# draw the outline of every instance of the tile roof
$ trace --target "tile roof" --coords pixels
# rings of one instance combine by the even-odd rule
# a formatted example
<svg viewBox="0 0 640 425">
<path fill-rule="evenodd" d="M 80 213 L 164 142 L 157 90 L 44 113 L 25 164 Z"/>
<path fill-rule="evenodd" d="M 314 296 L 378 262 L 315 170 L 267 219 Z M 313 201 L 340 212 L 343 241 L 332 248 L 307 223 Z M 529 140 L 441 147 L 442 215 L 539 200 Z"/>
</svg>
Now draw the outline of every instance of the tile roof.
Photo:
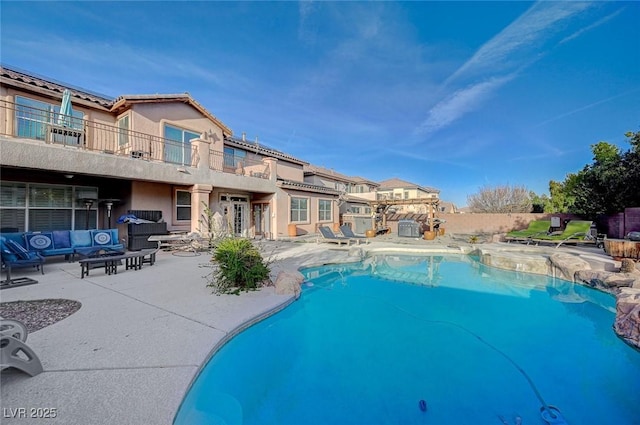
<svg viewBox="0 0 640 425">
<path fill-rule="evenodd" d="M 111 107 L 113 99 L 107 96 L 94 93 L 88 90 L 79 88 L 44 77 L 23 71 L 13 67 L 9 67 L 5 65 L 0 65 L 0 77 L 8 79 L 23 84 L 28 87 L 32 87 L 36 91 L 41 90 L 45 90 L 61 94 L 68 88 L 71 92 L 72 97 L 90 102 L 107 109 Z"/>
<path fill-rule="evenodd" d="M 438 193 L 441 191 L 435 188 L 426 186 L 422 186 L 396 178 L 392 178 L 379 182 L 379 190 L 387 190 L 397 188 L 413 189 L 417 189 L 421 190 L 425 192 L 434 193 Z"/>
<path fill-rule="evenodd" d="M 180 102 L 191 105 L 193 107 L 205 116 L 222 128 L 223 132 L 228 135 L 233 134 L 232 130 L 223 123 L 203 106 L 194 99 L 193 99 L 189 93 L 180 93 L 178 94 L 149 94 L 127 95 L 122 95 L 115 99 L 111 108 L 111 112 L 116 112 L 133 104 L 148 103 L 161 103 Z"/>
<path fill-rule="evenodd" d="M 341 173 L 336 172 L 335 170 L 309 164 L 305 165 L 303 170 L 305 175 L 317 175 L 332 178 L 336 180 L 340 180 L 346 182 L 354 182 L 353 178 Z"/>
<path fill-rule="evenodd" d="M 357 176 L 353 176 L 355 177 L 352 177 L 354 182 L 359 183 L 361 183 L 371 185 L 377 187 L 379 186 L 379 183 L 374 181 L 369 180 L 362 177 Z"/>
<path fill-rule="evenodd" d="M 341 192 L 335 189 L 324 186 L 310 184 L 296 181 L 286 180 L 278 180 L 277 185 L 282 188 L 288 189 L 292 189 L 309 192 L 330 194 L 331 195 L 339 196 Z"/>
<path fill-rule="evenodd" d="M 256 151 L 264 155 L 284 159 L 290 162 L 294 162 L 304 166 L 309 163 L 308 162 L 301 160 L 283 152 L 271 148 L 265 145 L 260 143 L 252 142 L 235 137 L 229 136 L 231 137 L 225 137 L 225 143 L 237 146 L 246 149 L 250 151 Z"/>
</svg>

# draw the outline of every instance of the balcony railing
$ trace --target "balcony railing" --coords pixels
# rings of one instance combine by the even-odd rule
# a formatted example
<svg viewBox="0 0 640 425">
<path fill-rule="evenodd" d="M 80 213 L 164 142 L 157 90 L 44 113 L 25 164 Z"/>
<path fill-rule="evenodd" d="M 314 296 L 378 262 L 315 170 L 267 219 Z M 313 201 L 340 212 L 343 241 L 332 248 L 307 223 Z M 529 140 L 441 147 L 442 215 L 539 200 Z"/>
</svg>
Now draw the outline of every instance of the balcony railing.
<svg viewBox="0 0 640 425">
<path fill-rule="evenodd" d="M 270 173 L 269 166 L 263 162 L 261 158 L 257 155 L 247 156 L 237 156 L 213 150 L 210 150 L 209 161 L 210 168 L 213 170 L 229 173 L 266 179 L 270 179 Z"/>
<path fill-rule="evenodd" d="M 190 142 L 182 143 L 157 136 L 134 131 L 66 115 L 0 100 L 1 116 L 7 117 L 8 121 L 1 125 L 0 134 L 12 137 L 28 139 L 40 140 L 46 143 L 59 144 L 76 147 L 80 149 L 94 151 L 141 160 L 178 164 L 184 166 L 194 167 L 198 165 L 199 158 L 196 146 Z"/>
</svg>

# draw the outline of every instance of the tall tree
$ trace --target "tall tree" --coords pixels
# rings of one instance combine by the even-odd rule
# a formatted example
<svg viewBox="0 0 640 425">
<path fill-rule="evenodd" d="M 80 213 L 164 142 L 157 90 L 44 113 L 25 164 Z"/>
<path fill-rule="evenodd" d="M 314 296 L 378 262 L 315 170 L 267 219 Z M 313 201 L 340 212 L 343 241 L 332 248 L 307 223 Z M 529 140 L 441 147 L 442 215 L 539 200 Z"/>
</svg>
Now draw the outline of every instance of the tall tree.
<svg viewBox="0 0 640 425">
<path fill-rule="evenodd" d="M 545 212 L 560 213 L 564 213 L 568 212 L 575 202 L 575 198 L 572 194 L 571 189 L 575 184 L 576 174 L 568 174 L 564 182 L 559 182 L 551 180 L 549 183 L 549 189 L 550 197 L 549 208 L 544 210 Z"/>
<path fill-rule="evenodd" d="M 640 132 L 626 134 L 632 149 L 622 153 L 619 148 L 607 142 L 600 142 L 591 146 L 593 154 L 593 163 L 585 166 L 581 171 L 574 175 L 567 175 L 564 192 L 575 199 L 569 211 L 593 219 L 602 214 L 609 214 L 622 211 L 626 207 L 640 206 L 640 153 Z"/>
</svg>

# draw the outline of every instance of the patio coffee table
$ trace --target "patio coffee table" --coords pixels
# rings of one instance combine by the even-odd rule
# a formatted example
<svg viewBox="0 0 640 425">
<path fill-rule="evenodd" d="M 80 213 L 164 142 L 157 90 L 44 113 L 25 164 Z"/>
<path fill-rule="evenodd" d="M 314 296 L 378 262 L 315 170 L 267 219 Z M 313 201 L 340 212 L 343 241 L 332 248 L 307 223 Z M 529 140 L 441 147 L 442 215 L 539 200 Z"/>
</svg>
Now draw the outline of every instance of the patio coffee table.
<svg viewBox="0 0 640 425">
<path fill-rule="evenodd" d="M 105 273 L 109 275 L 113 274 L 117 274 L 117 266 L 121 264 L 121 260 L 128 258 L 124 252 L 115 250 L 95 249 L 94 247 L 93 251 L 85 250 L 76 254 L 85 258 L 80 259 L 79 263 L 81 266 L 81 278 L 85 278 L 85 275 L 89 275 L 89 269 L 105 266 Z"/>
</svg>

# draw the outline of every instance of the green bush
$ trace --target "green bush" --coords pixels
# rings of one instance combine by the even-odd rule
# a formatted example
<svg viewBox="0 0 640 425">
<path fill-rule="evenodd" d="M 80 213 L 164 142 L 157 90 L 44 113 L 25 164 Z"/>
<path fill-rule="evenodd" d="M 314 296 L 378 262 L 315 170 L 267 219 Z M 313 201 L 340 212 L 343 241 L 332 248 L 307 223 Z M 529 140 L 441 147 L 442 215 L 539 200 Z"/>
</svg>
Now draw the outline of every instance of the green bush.
<svg viewBox="0 0 640 425">
<path fill-rule="evenodd" d="M 213 255 L 212 260 L 215 266 L 211 281 L 208 286 L 214 288 L 214 293 L 218 294 L 239 294 L 242 290 L 247 291 L 257 289 L 269 276 L 269 269 L 265 263 L 259 251 L 248 239 L 240 238 L 229 238 L 219 242 Z"/>
</svg>

